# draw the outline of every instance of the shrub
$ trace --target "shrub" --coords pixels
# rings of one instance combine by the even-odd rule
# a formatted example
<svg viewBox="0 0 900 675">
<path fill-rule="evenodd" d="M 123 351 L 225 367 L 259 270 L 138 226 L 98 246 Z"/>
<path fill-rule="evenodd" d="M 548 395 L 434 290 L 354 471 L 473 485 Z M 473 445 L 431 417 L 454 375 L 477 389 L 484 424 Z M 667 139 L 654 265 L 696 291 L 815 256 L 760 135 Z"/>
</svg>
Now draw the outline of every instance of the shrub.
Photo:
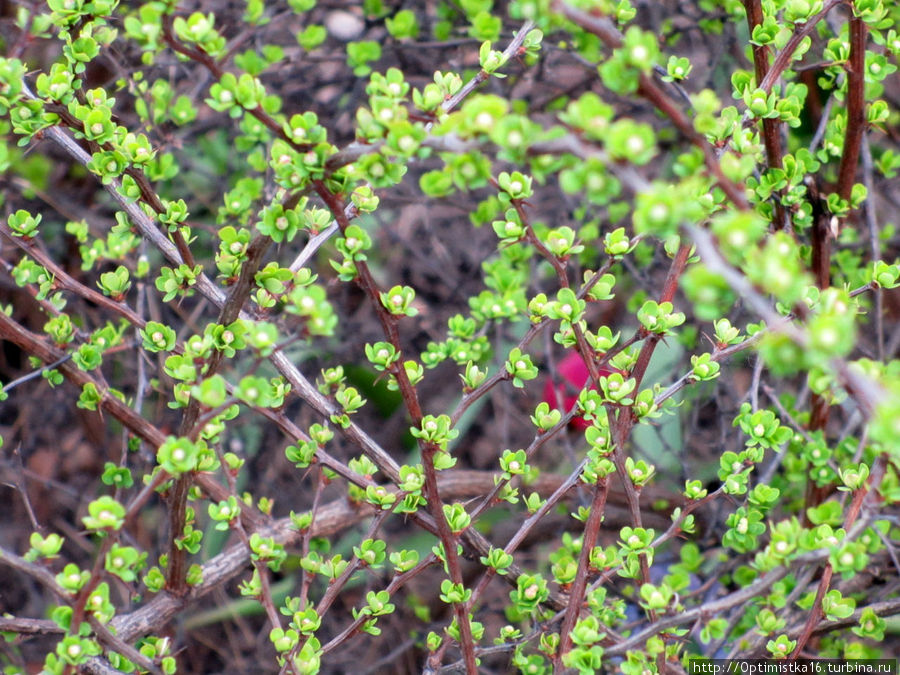
<svg viewBox="0 0 900 675">
<path fill-rule="evenodd" d="M 18 5 L 0 63 L 5 305 L 1 314 L 5 483 L 19 494 L 5 524 L 0 561 L 10 582 L 0 626 L 6 632 L 5 673 L 40 664 L 47 673 L 214 671 L 240 667 L 253 672 L 489 671 L 678 672 L 696 658 L 881 658 L 887 617 L 898 613 L 896 558 L 900 389 L 896 359 L 896 237 L 887 216 L 897 199 L 897 71 L 899 7 L 879 0 L 757 0 L 685 3 L 486 1 L 317 5 L 315 0 L 229 4 L 50 0 Z"/>
</svg>

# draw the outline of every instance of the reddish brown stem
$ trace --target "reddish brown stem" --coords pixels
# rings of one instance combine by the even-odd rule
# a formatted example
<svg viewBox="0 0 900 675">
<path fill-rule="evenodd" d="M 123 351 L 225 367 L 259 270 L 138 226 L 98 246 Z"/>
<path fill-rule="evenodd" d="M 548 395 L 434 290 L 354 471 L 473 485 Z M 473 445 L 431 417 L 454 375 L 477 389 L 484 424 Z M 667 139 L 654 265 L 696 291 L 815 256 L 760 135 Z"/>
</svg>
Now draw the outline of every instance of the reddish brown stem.
<svg viewBox="0 0 900 675">
<path fill-rule="evenodd" d="M 685 269 L 690 253 L 690 245 L 682 244 L 676 253 L 664 282 L 658 303 L 672 302 L 678 287 L 679 280 Z M 630 375 L 635 378 L 639 388 L 647 368 L 654 349 L 659 338 L 654 339 L 652 335 L 642 348 L 635 365 Z"/>
<path fill-rule="evenodd" d="M 848 78 L 847 105 L 847 120 L 844 145 L 840 165 L 838 183 L 838 193 L 842 199 L 849 200 L 855 180 L 856 171 L 859 159 L 862 139 L 866 126 L 864 88 L 865 82 L 865 51 L 867 35 L 867 26 L 861 18 L 855 16 L 850 19 L 850 54 L 847 66 Z"/>
<path fill-rule="evenodd" d="M 764 118 L 762 122 L 764 144 L 769 168 L 782 168 L 782 154 L 780 138 L 780 124 L 778 120 L 771 118 Z M 752 44 L 752 51 L 756 81 L 762 82 L 768 70 L 769 54 L 769 48 L 764 45 Z M 763 23 L 763 13 L 760 0 L 744 0 L 744 5 L 747 16 L 748 26 L 751 34 L 756 26 Z M 775 223 L 775 229 L 783 229 L 786 225 L 785 210 L 780 198 L 781 190 L 774 195 Z"/>
<path fill-rule="evenodd" d="M 133 309 L 124 302 L 118 302 L 81 283 L 72 277 L 38 246 L 13 235 L 7 224 L 0 224 L 0 231 L 10 240 L 46 269 L 53 278 L 56 286 L 80 296 L 125 318 L 137 328 L 143 328 L 146 323 Z"/>
<path fill-rule="evenodd" d="M 830 562 L 825 567 L 817 591 L 815 600 L 802 632 L 798 638 L 796 646 L 790 657 L 797 660 L 811 637 L 819 621 L 823 615 L 822 601 L 829 588 L 833 574 L 833 569 Z M 887 461 L 885 455 L 879 455 L 875 461 L 870 475 L 865 484 L 854 492 L 852 501 L 844 519 L 844 530 L 848 531 L 858 518 L 865 496 L 877 490 L 883 477 Z"/>
<path fill-rule="evenodd" d="M 425 478 L 423 493 L 444 549 L 447 567 L 452 583 L 461 586 L 464 582 L 457 551 L 458 538 L 453 534 L 443 512 L 443 506 L 437 486 L 437 474 L 434 464 L 434 456 L 441 450 L 433 443 L 420 442 Z M 357 261 L 357 282 L 367 294 L 377 314 L 384 333 L 398 354 L 402 353 L 397 324 L 397 317 L 389 313 L 381 302 L 380 293 L 368 267 L 364 261 Z M 474 644 L 466 602 L 453 603 L 460 635 L 460 642 L 467 671 L 471 675 L 477 673 Z M 402 362 L 391 371 L 396 380 L 404 402 L 413 425 L 420 426 L 422 419 L 422 413 L 416 390 L 408 378 Z M 330 209 L 334 218 L 343 233 L 349 225 L 341 199 L 328 188 L 323 181 L 317 180 L 312 183 L 316 191 Z"/>
<path fill-rule="evenodd" d="M 89 597 L 97 587 L 102 579 L 106 556 L 112 546 L 118 539 L 118 532 L 107 532 L 99 547 L 91 570 L 89 579 L 79 591 L 72 606 L 73 611 L 69 631 L 70 635 L 78 635 L 82 621 L 85 619 L 86 605 Z"/>
<path fill-rule="evenodd" d="M 849 199 L 854 182 L 865 127 L 864 110 L 864 64 L 867 27 L 861 19 L 854 17 L 850 20 L 851 51 L 848 66 L 847 126 L 839 173 L 838 192 L 842 199 Z M 811 233 L 812 256 L 812 266 L 817 285 L 821 290 L 830 286 L 831 231 L 827 214 L 818 206 L 814 206 L 814 220 Z M 810 430 L 824 430 L 828 423 L 830 407 L 825 397 L 815 394 L 811 400 Z M 832 486 L 820 488 L 810 478 L 806 490 L 804 513 L 818 505 L 827 495 Z M 817 202 L 818 196 L 813 183 L 810 197 Z"/>
<path fill-rule="evenodd" d="M 423 491 L 430 512 L 437 526 L 439 537 L 443 546 L 445 559 L 451 580 L 455 585 L 462 586 L 464 582 L 457 549 L 457 539 L 452 532 L 443 511 L 443 504 L 440 498 L 437 481 L 437 473 L 434 467 L 434 458 L 439 449 L 433 444 L 426 444 L 422 453 L 425 478 Z M 477 675 L 478 671 L 475 655 L 474 641 L 468 615 L 468 607 L 466 602 L 460 602 L 453 605 L 457 620 L 463 657 L 468 675 Z"/>
<path fill-rule="evenodd" d="M 204 66 L 217 80 L 221 80 L 225 72 L 211 55 L 199 47 L 194 48 L 188 47 L 178 41 L 172 30 L 172 15 L 164 15 L 163 20 L 163 37 L 166 43 L 176 52 Z M 310 144 L 298 144 L 285 132 L 282 126 L 278 121 L 262 110 L 258 104 L 255 108 L 244 110 L 259 121 L 278 137 L 288 143 L 297 150 L 304 152 L 310 149 Z"/>
<path fill-rule="evenodd" d="M 776 55 L 771 67 L 759 85 L 767 94 L 771 92 L 774 84 L 791 63 L 792 57 L 805 37 L 811 33 L 819 22 L 833 9 L 839 5 L 844 4 L 846 0 L 827 0 L 822 10 L 813 17 L 798 27 L 783 48 Z"/>
<path fill-rule="evenodd" d="M 590 554 L 596 544 L 603 518 L 609 487 L 609 479 L 605 477 L 600 479 L 595 487 L 593 498 L 588 519 L 585 525 L 581 551 L 579 556 L 577 573 L 570 589 L 571 602 L 566 611 L 560 631 L 560 642 L 559 655 L 565 654 L 570 648 L 570 634 L 577 620 L 582 608 L 584 595 L 590 570 Z"/>
<path fill-rule="evenodd" d="M 188 493 L 193 481 L 193 474 L 189 473 L 175 479 L 170 496 L 169 531 L 169 564 L 167 570 L 167 587 L 177 595 L 186 591 L 187 551 L 176 544 L 183 532 L 187 510 Z M 230 292 L 220 311 L 217 323 L 221 325 L 229 325 L 238 318 L 253 286 L 254 279 L 270 242 L 268 237 L 259 234 L 250 244 L 237 281 L 232 287 Z M 192 397 L 184 413 L 179 430 L 179 436 L 196 440 L 202 428 L 202 424 L 197 423 L 200 418 L 200 404 L 198 399 Z M 215 374 L 221 366 L 224 356 L 224 352 L 215 350 L 204 372 L 205 378 Z"/>
</svg>

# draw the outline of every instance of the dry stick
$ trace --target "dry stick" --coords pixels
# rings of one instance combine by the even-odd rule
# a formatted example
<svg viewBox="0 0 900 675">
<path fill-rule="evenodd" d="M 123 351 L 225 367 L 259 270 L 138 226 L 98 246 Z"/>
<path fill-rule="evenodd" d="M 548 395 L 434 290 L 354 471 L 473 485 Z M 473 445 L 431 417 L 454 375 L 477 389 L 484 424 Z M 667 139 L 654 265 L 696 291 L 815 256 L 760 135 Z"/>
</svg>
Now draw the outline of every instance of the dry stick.
<svg viewBox="0 0 900 675">
<path fill-rule="evenodd" d="M 0 389 L 3 393 L 7 393 L 17 387 L 27 382 L 42 376 L 47 371 L 55 369 L 60 365 L 68 361 L 73 357 L 69 354 L 66 355 L 51 363 L 49 363 L 9 382 Z"/>
<path fill-rule="evenodd" d="M 19 492 L 33 530 L 38 533 L 43 535 L 46 530 L 38 521 L 35 513 L 28 493 L 27 476 L 22 458 L 20 441 L 12 450 L 17 466 L 13 469 L 14 475 L 14 481 L 9 486 Z M 8 391 L 8 388 L 4 387 L 3 392 Z M 44 369 L 42 369 L 36 372 L 40 372 Z"/>
<path fill-rule="evenodd" d="M 769 168 L 781 169 L 783 165 L 780 137 L 780 121 L 772 118 L 763 118 L 762 123 L 764 144 Z M 752 51 L 756 81 L 761 82 L 764 78 L 768 69 L 769 49 L 766 45 L 752 44 Z M 760 0 L 744 0 L 744 5 L 747 16 L 748 25 L 751 35 L 755 27 L 763 23 L 763 13 Z M 783 229 L 787 226 L 786 213 L 781 200 L 782 191 L 778 190 L 774 196 L 775 222 L 775 229 Z"/>
<path fill-rule="evenodd" d="M 142 668 L 147 670 L 154 675 L 162 675 L 163 671 L 157 664 L 151 661 L 137 649 L 115 634 L 104 624 L 100 622 L 96 617 L 90 616 L 88 620 L 91 627 L 100 640 L 107 648 L 120 654 Z"/>
<path fill-rule="evenodd" d="M 820 120 L 811 140 L 808 147 L 809 152 L 814 155 L 826 132 L 830 122 L 831 112 L 836 99 L 833 93 L 827 100 L 822 110 Z M 836 83 L 840 86 L 840 80 Z"/>
<path fill-rule="evenodd" d="M 63 634 L 64 630 L 54 621 L 51 620 L 4 616 L 0 616 L 0 631 L 14 633 L 18 635 L 54 635 Z M 3 552 L 0 548 L 0 560 L 3 560 Z"/>
</svg>

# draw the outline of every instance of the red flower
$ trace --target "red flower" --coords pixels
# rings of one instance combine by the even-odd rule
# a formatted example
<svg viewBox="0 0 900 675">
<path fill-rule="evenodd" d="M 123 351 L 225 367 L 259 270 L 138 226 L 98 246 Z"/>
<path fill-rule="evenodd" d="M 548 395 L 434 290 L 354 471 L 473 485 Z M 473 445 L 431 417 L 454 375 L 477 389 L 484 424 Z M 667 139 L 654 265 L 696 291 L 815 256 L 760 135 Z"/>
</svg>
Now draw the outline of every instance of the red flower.
<svg viewBox="0 0 900 675">
<path fill-rule="evenodd" d="M 574 406 L 577 400 L 577 393 L 589 378 L 589 370 L 578 352 L 573 350 L 557 365 L 557 378 L 546 377 L 543 399 L 553 409 L 559 409 L 557 390 L 564 406 L 561 412 L 564 414 Z M 569 425 L 580 430 L 585 429 L 591 424 L 581 416 L 575 416 Z M 607 367 L 600 367 L 599 376 L 609 375 L 616 371 Z M 597 389 L 593 384 L 590 389 Z M 554 378 L 556 383 L 556 387 L 554 390 Z"/>
</svg>

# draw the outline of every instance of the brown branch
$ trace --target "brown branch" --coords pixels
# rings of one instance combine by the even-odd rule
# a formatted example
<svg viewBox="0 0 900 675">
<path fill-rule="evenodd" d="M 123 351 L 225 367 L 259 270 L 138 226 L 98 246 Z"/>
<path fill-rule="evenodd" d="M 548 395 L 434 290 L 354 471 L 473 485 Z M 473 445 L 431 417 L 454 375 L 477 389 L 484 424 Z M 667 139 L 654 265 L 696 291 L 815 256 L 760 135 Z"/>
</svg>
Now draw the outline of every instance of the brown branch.
<svg viewBox="0 0 900 675">
<path fill-rule="evenodd" d="M 864 485 L 854 491 L 853 498 L 845 516 L 843 524 L 845 530 L 849 531 L 858 518 L 864 499 L 869 495 L 876 495 L 885 471 L 888 457 L 883 453 L 876 458 L 871 472 Z M 830 562 L 825 565 L 816 594 L 814 602 L 804 627 L 797 640 L 796 647 L 789 658 L 794 659 L 799 657 L 813 633 L 823 614 L 822 602 L 830 585 L 833 574 L 833 568 Z"/>
<path fill-rule="evenodd" d="M 186 46 L 177 39 L 172 30 L 172 17 L 169 13 L 163 16 L 163 37 L 166 43 L 176 52 L 204 66 L 217 80 L 221 80 L 225 72 L 212 56 L 200 47 L 192 48 Z M 258 120 L 280 139 L 288 143 L 297 151 L 304 152 L 310 149 L 312 145 L 296 143 L 284 130 L 281 124 L 262 109 L 258 104 L 254 109 L 243 109 Z"/>
<path fill-rule="evenodd" d="M 69 634 L 76 636 L 85 617 L 86 607 L 89 597 L 100 583 L 103 576 L 106 556 L 113 544 L 118 542 L 120 532 L 106 532 L 95 554 L 94 562 L 88 580 L 78 591 L 72 604 L 72 613 Z"/>
<path fill-rule="evenodd" d="M 820 197 L 816 181 L 811 176 L 806 182 L 807 190 L 812 208 L 813 221 L 810 232 L 811 244 L 811 265 L 816 284 L 821 290 L 831 286 L 831 248 L 832 230 L 830 224 L 831 219 L 824 206 L 823 201 Z M 812 526 L 809 517 L 810 510 L 819 505 L 833 489 L 832 485 L 820 486 L 808 475 L 804 495 L 803 522 L 805 526 Z M 830 405 L 827 397 L 817 393 L 812 393 L 810 401 L 810 416 L 808 427 L 810 431 L 825 430 L 830 416 Z"/>
<path fill-rule="evenodd" d="M 764 118 L 762 122 L 764 147 L 766 152 L 768 167 L 781 169 L 783 165 L 780 137 L 780 122 L 772 118 Z M 769 49 L 766 45 L 752 44 L 752 51 L 756 81 L 762 83 L 768 69 Z M 755 27 L 763 23 L 763 15 L 761 0 L 744 0 L 744 5 L 747 16 L 748 25 L 751 36 Z M 774 194 L 775 223 L 775 229 L 783 229 L 787 225 L 785 209 L 781 201 L 781 190 Z"/>
<path fill-rule="evenodd" d="M 457 551 L 458 538 L 451 530 L 443 511 L 443 505 L 437 485 L 437 471 L 434 465 L 434 457 L 441 449 L 435 444 L 422 441 L 420 445 L 425 478 L 423 492 L 430 513 L 436 524 L 440 540 L 444 549 L 445 558 L 451 581 L 458 586 L 464 582 Z M 385 335 L 398 354 L 402 353 L 397 325 L 398 317 L 392 315 L 382 303 L 378 287 L 365 261 L 356 261 L 357 273 L 357 282 L 367 295 L 377 315 Z M 408 414 L 414 426 L 420 427 L 423 417 L 416 390 L 410 381 L 401 358 L 389 369 L 397 383 Z M 454 605 L 467 672 L 472 675 L 477 673 L 472 632 L 466 602 L 459 602 Z M 316 191 L 327 205 L 343 233 L 349 225 L 342 202 L 320 179 L 313 182 Z"/>
<path fill-rule="evenodd" d="M 64 630 L 54 621 L 45 619 L 36 619 L 8 616 L 0 616 L 0 631 L 12 633 L 19 635 L 52 635 L 63 634 Z M 0 562 L 2 562 L 4 556 L 4 552 L 0 551 Z"/>
<path fill-rule="evenodd" d="M 837 190 L 842 199 L 849 201 L 853 187 L 860 154 L 862 139 L 866 129 L 865 98 L 864 94 L 865 80 L 865 52 L 867 37 L 867 26 L 861 18 L 854 16 L 850 20 L 850 56 L 847 64 L 848 80 L 848 87 L 846 103 L 847 117 L 844 145 L 840 164 Z"/>
<path fill-rule="evenodd" d="M 588 518 L 585 524 L 581 550 L 578 561 L 578 571 L 570 589 L 571 602 L 565 613 L 563 622 L 560 629 L 559 655 L 561 656 L 570 650 L 571 646 L 570 634 L 583 608 L 583 600 L 590 570 L 590 556 L 596 544 L 605 514 L 605 509 L 610 483 L 608 477 L 602 477 L 596 484 Z"/>
<path fill-rule="evenodd" d="M 175 479 L 168 501 L 169 507 L 169 555 L 166 579 L 167 587 L 176 594 L 185 592 L 187 588 L 186 580 L 188 551 L 178 545 L 184 530 L 187 511 L 188 494 L 193 481 L 193 472 L 189 472 Z M 253 286 L 254 278 L 270 242 L 270 237 L 259 235 L 251 242 L 238 279 L 221 308 L 217 322 L 220 325 L 229 325 L 238 318 Z M 195 441 L 202 429 L 202 424 L 198 424 L 200 412 L 200 401 L 192 396 L 183 414 L 178 435 Z M 217 373 L 223 361 L 224 352 L 215 349 L 202 375 L 207 378 Z"/>
<path fill-rule="evenodd" d="M 69 361 L 62 361 L 58 368 L 70 382 L 80 389 L 90 383 L 96 387 L 101 396 L 98 407 L 110 414 L 154 449 L 158 448 L 167 438 L 165 434 L 114 395 L 110 394 L 104 385 L 88 373 L 79 369 Z M 27 354 L 35 356 L 46 363 L 53 363 L 61 360 L 63 353 L 20 325 L 0 311 L 0 336 L 15 344 Z M 216 481 L 208 474 L 198 474 L 196 478 L 198 484 L 213 500 L 220 501 L 227 499 L 230 494 L 227 489 Z M 244 515 L 252 524 L 259 524 L 260 518 L 247 509 Z M 161 471 L 162 481 L 166 479 L 166 473 Z"/>
<path fill-rule="evenodd" d="M 797 27 L 783 48 L 776 55 L 771 67 L 760 82 L 758 86 L 768 94 L 772 91 L 774 85 L 791 63 L 793 55 L 805 37 L 814 31 L 817 24 L 833 9 L 839 5 L 844 4 L 846 0 L 826 0 L 822 10 L 812 18 Z"/>
<path fill-rule="evenodd" d="M 79 282 L 70 275 L 39 247 L 32 242 L 13 235 L 8 225 L 0 223 L 0 230 L 5 236 L 46 269 L 54 280 L 54 286 L 78 295 L 85 299 L 124 317 L 137 328 L 142 328 L 147 324 L 136 312 L 124 302 L 118 302 Z"/>
</svg>

